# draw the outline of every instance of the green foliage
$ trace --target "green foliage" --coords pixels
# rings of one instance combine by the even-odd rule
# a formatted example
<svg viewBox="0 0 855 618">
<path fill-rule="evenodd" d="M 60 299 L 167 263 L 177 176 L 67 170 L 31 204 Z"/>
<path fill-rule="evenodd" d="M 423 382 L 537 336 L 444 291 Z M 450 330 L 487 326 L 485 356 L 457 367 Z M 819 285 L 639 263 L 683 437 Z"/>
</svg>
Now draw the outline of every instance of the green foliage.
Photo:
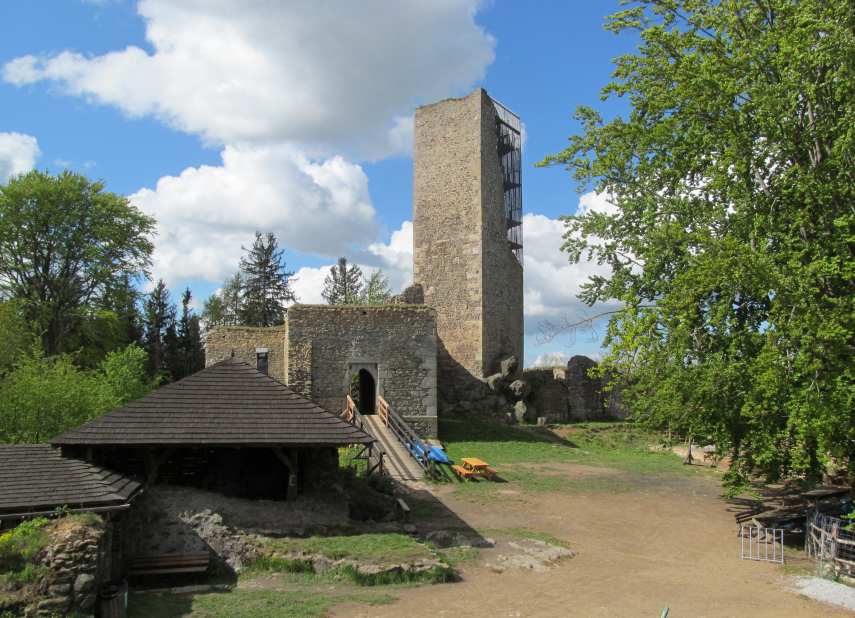
<svg viewBox="0 0 855 618">
<path fill-rule="evenodd" d="M 26 349 L 32 339 L 32 335 L 27 327 L 21 308 L 15 301 L 9 300 L 0 302 L 0 377 L 9 371 L 22 352 Z"/>
<path fill-rule="evenodd" d="M 329 275 L 325 278 L 322 296 L 330 305 L 351 305 L 360 304 L 360 298 L 363 288 L 362 271 L 355 263 L 348 266 L 347 257 L 341 256 L 337 264 L 331 267 Z"/>
<path fill-rule="evenodd" d="M 240 275 L 243 283 L 241 301 L 238 315 L 242 325 L 258 327 L 267 327 L 284 324 L 285 303 L 297 300 L 290 286 L 291 278 L 294 273 L 285 271 L 286 263 L 282 260 L 283 250 L 278 250 L 278 245 L 273 233 L 268 233 L 264 236 L 256 231 L 254 243 L 250 249 L 242 248 L 248 254 L 240 261 Z"/>
<path fill-rule="evenodd" d="M 336 560 L 346 558 L 356 560 L 376 561 L 388 564 L 394 564 L 426 556 L 427 552 L 407 534 L 389 533 L 380 533 L 325 537 L 312 537 L 304 539 L 286 539 L 274 541 L 268 545 L 274 550 L 284 552 L 300 550 L 322 554 Z"/>
<path fill-rule="evenodd" d="M 418 572 L 413 571 L 393 572 L 383 572 L 372 575 L 362 573 L 352 566 L 346 565 L 335 570 L 335 574 L 340 576 L 355 584 L 362 586 L 382 586 L 417 583 L 422 584 L 438 584 L 453 581 L 454 573 L 452 569 L 438 566 L 426 571 Z"/>
<path fill-rule="evenodd" d="M 568 227 L 564 248 L 575 262 L 584 254 L 612 267 L 611 277 L 593 277 L 580 296 L 589 304 L 619 301 L 624 307 L 612 316 L 603 345 L 610 351 L 601 369 L 616 370 L 632 380 L 624 399 L 646 422 L 711 437 L 720 450 L 734 456 L 734 466 L 724 478 L 731 494 L 747 488 L 756 468 L 770 482 L 785 476 L 818 481 L 830 455 L 852 466 L 855 444 L 855 211 L 852 115 L 855 104 L 855 7 L 852 3 L 784 0 L 755 1 L 641 0 L 612 18 L 607 29 L 640 31 L 639 53 L 616 59 L 615 81 L 602 90 L 603 97 L 627 97 L 633 106 L 630 118 L 605 122 L 596 110 L 580 106 L 575 113 L 584 130 L 561 155 L 547 157 L 540 165 L 566 164 L 580 183 L 609 194 L 613 209 L 564 218 Z"/>
<path fill-rule="evenodd" d="M 222 284 L 221 288 L 204 301 L 201 321 L 206 331 L 218 326 L 236 326 L 240 324 L 241 293 L 244 284 L 241 273 L 239 272 Z"/>
<path fill-rule="evenodd" d="M 235 589 L 227 592 L 195 595 L 136 595 L 127 612 L 128 618 L 172 618 L 180 615 L 189 618 L 279 618 L 285 616 L 292 618 L 324 618 L 335 605 L 344 602 L 359 602 L 371 605 L 393 603 L 396 599 L 388 595 L 360 593 L 356 594 L 327 594 L 311 590 L 249 590 Z"/>
<path fill-rule="evenodd" d="M 17 572 L 21 578 L 20 573 L 24 571 L 28 561 L 40 552 L 46 545 L 49 539 L 43 528 L 50 522 L 47 518 L 35 518 L 21 524 L 7 532 L 0 534 L 0 572 Z"/>
<path fill-rule="evenodd" d="M 0 290 L 5 297 L 17 299 L 22 305 L 26 320 L 40 336 L 43 352 L 50 356 L 83 348 L 95 350 L 105 341 L 116 341 L 120 331 L 118 316 L 113 310 L 121 301 L 128 279 L 138 280 L 146 276 L 153 247 L 150 237 L 154 233 L 155 221 L 138 210 L 124 197 L 104 191 L 104 181 L 91 181 L 81 175 L 65 171 L 56 176 L 35 170 L 9 179 L 6 185 L 0 185 Z"/>
<path fill-rule="evenodd" d="M 358 305 L 382 305 L 386 303 L 391 294 L 388 278 L 383 273 L 383 269 L 378 269 L 373 271 L 368 278 L 363 278 L 362 287 L 359 297 Z"/>
<path fill-rule="evenodd" d="M 156 383 L 147 381 L 143 368 L 145 353 L 134 345 L 109 353 L 98 370 L 86 370 L 74 365 L 72 355 L 62 354 L 45 359 L 40 345 L 34 343 L 14 365 L 14 369 L 0 383 L 0 443 L 40 443 L 102 415 L 154 390 Z"/>
</svg>

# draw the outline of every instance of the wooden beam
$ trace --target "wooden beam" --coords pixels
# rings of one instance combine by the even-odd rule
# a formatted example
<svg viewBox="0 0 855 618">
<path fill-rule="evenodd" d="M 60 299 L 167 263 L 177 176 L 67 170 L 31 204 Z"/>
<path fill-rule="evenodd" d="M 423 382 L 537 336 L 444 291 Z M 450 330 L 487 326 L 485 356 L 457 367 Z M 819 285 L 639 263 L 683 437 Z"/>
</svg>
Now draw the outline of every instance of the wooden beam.
<svg viewBox="0 0 855 618">
<path fill-rule="evenodd" d="M 271 447 L 271 449 L 284 464 L 288 467 L 290 472 L 296 473 L 296 468 L 294 464 L 290 458 L 283 452 L 281 448 L 277 447 Z M 291 452 L 293 453 L 294 448 Z"/>
<path fill-rule="evenodd" d="M 159 456 L 155 456 L 155 453 L 153 449 L 148 449 L 143 452 L 143 460 L 145 468 L 147 483 L 151 485 L 155 483 L 156 478 L 159 467 L 177 450 L 174 448 L 168 448 L 162 452 Z"/>
<path fill-rule="evenodd" d="M 291 470 L 291 475 L 289 475 L 289 479 L 286 498 L 289 502 L 295 500 L 297 495 L 297 476 L 298 454 L 298 448 L 291 448 L 291 458 L 295 466 Z"/>
</svg>

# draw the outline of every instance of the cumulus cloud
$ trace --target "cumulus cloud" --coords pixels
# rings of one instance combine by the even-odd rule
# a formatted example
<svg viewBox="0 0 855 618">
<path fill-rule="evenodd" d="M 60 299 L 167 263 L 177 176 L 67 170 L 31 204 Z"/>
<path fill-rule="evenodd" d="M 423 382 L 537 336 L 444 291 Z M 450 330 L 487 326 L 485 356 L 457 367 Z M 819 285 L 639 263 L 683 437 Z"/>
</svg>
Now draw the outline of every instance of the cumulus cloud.
<svg viewBox="0 0 855 618">
<path fill-rule="evenodd" d="M 574 341 L 563 336 L 544 348 L 534 348 L 535 338 L 540 334 L 539 324 L 545 320 L 560 322 L 563 314 L 572 323 L 618 307 L 617 303 L 601 303 L 590 309 L 577 296 L 592 275 L 608 276 L 611 271 L 607 265 L 599 265 L 594 261 L 588 261 L 584 253 L 579 263 L 571 264 L 566 253 L 561 251 L 566 231 L 565 223 L 540 215 L 528 214 L 523 217 L 525 258 L 524 293 L 526 334 L 528 338 L 527 346 L 531 348 L 527 364 L 534 362 L 536 355 Z M 608 195 L 589 192 L 580 197 L 577 215 L 596 210 L 602 212 L 613 212 L 615 207 L 608 202 Z M 594 324 L 596 330 L 579 336 L 578 342 L 588 349 L 597 338 L 605 321 L 601 320 Z"/>
<path fill-rule="evenodd" d="M 222 155 L 224 165 L 189 168 L 176 177 L 167 176 L 160 179 L 155 189 L 143 189 L 129 197 L 132 203 L 158 220 L 158 233 L 153 271 L 155 278 L 162 277 L 168 282 L 198 279 L 221 281 L 233 274 L 241 254 L 240 245 L 251 245 L 256 230 L 274 232 L 280 245 L 299 252 L 331 256 L 347 253 L 354 244 L 368 245 L 381 234 L 368 191 L 367 179 L 361 167 L 336 156 L 320 162 L 311 161 L 296 148 L 286 145 L 254 147 L 226 147 Z"/>
<path fill-rule="evenodd" d="M 8 133 L 0 133 L 0 182 L 5 182 L 9 177 L 32 170 L 36 161 L 41 154 L 36 138 L 29 135 L 13 132 Z"/>
<path fill-rule="evenodd" d="M 213 3 L 194 0 L 141 0 L 136 7 L 146 23 L 146 38 L 153 48 L 152 54 L 136 46 L 93 57 L 70 51 L 46 57 L 23 56 L 6 63 L 2 79 L 17 86 L 44 80 L 58 83 L 67 93 L 88 98 L 91 102 L 119 107 L 130 117 L 153 116 L 179 130 L 199 135 L 209 143 L 292 141 L 313 148 L 311 156 L 325 155 L 347 146 L 364 157 L 375 158 L 411 149 L 406 134 L 414 100 L 434 101 L 471 86 L 493 59 L 495 40 L 473 21 L 479 0 L 437 0 L 429 2 L 402 2 L 395 0 L 284 2 L 277 0 L 221 0 Z"/>
</svg>

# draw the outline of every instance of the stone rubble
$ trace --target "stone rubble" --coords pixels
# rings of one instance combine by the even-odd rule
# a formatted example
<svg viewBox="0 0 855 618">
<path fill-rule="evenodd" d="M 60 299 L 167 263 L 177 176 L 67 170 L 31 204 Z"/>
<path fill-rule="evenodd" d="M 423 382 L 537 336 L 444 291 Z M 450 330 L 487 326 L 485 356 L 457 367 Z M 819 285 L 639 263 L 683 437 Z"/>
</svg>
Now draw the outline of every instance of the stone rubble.
<svg viewBox="0 0 855 618">
<path fill-rule="evenodd" d="M 517 542 L 510 542 L 508 547 L 524 553 L 507 556 L 499 555 L 494 563 L 487 563 L 486 566 L 499 571 L 504 571 L 515 568 L 529 569 L 539 573 L 548 572 L 554 564 L 561 559 L 574 557 L 575 553 L 569 549 L 534 539 L 527 539 Z"/>
</svg>

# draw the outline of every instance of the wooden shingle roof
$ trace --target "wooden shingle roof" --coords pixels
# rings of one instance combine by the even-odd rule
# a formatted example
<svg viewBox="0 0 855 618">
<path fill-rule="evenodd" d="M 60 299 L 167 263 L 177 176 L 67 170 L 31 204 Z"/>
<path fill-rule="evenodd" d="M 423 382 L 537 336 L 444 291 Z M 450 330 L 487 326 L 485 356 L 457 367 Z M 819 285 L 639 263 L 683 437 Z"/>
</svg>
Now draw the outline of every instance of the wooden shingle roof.
<svg viewBox="0 0 855 618">
<path fill-rule="evenodd" d="M 294 392 L 281 383 L 236 358 L 229 358 L 175 383 L 158 390 L 108 414 L 49 440 L 53 445 L 177 446 L 270 447 L 366 444 L 375 441 L 369 435 L 353 425 Z"/>
<path fill-rule="evenodd" d="M 66 506 L 70 509 L 111 507 L 126 504 L 140 490 L 140 483 L 107 469 L 75 459 L 61 457 L 60 451 L 45 444 L 28 445 L 0 445 L 0 520 L 3 515 L 52 511 L 56 508 Z"/>
</svg>

